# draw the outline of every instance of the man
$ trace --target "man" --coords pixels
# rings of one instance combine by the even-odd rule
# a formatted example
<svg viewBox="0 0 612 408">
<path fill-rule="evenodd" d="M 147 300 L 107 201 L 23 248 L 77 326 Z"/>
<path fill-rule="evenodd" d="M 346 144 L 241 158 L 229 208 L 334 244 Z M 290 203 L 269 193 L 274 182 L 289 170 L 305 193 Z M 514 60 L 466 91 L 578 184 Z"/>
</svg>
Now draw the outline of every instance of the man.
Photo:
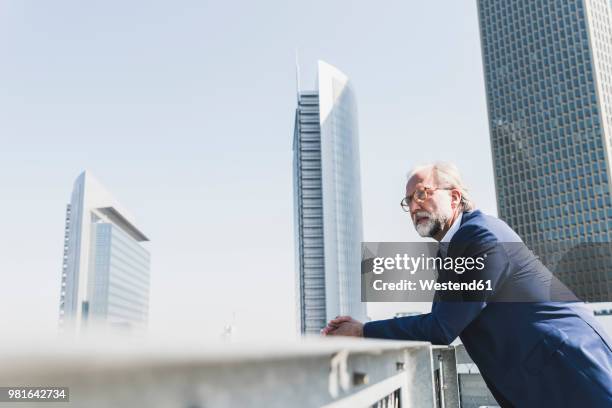
<svg viewBox="0 0 612 408">
<path fill-rule="evenodd" d="M 444 296 L 437 293 L 430 313 L 362 324 L 348 316 L 342 316 L 330 321 L 322 331 L 323 335 L 332 335 L 427 341 L 437 344 L 451 344 L 458 335 L 472 359 L 476 364 L 493 395 L 502 407 L 612 407 L 612 344 L 589 310 L 580 302 L 540 301 L 542 277 L 551 274 L 531 252 L 511 249 L 523 245 L 516 233 L 502 221 L 476 210 L 455 166 L 445 162 L 416 168 L 409 176 L 402 206 L 409 213 L 420 236 L 433 238 L 441 243 L 441 257 L 477 257 L 487 253 L 487 265 L 480 274 L 493 282 L 493 293 L 465 297 L 466 301 L 444 301 Z M 504 294 L 519 292 L 534 300 L 529 302 L 498 301 Z M 466 279 L 468 273 L 447 275 L 440 271 L 439 279 Z"/>
</svg>

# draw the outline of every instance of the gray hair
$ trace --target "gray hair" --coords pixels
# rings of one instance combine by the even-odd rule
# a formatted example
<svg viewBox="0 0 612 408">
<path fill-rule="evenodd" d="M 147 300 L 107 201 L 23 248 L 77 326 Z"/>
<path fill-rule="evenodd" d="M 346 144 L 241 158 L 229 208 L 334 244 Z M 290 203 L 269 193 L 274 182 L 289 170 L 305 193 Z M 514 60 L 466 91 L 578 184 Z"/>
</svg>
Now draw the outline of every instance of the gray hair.
<svg viewBox="0 0 612 408">
<path fill-rule="evenodd" d="M 436 162 L 436 163 L 418 166 L 412 169 L 408 174 L 408 181 L 418 172 L 425 170 L 431 170 L 437 187 L 450 188 L 457 189 L 461 194 L 461 200 L 460 204 L 463 212 L 467 212 L 476 209 L 476 206 L 464 184 L 457 166 L 452 163 L 446 162 Z"/>
</svg>

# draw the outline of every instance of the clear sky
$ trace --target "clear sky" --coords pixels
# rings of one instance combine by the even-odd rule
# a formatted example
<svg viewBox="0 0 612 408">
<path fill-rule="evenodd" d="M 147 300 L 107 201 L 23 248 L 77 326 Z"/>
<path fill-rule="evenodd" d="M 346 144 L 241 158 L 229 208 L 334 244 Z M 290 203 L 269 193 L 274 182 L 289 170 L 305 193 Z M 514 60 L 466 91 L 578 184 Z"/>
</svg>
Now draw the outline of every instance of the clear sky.
<svg viewBox="0 0 612 408">
<path fill-rule="evenodd" d="M 313 88 L 318 58 L 335 65 L 352 79 L 358 101 L 365 239 L 371 241 L 406 241 L 418 239 L 409 219 L 400 209 L 406 173 L 413 165 L 433 160 L 452 160 L 459 165 L 481 209 L 492 214 L 496 211 L 475 0 L 438 2 L 334 0 L 286 1 L 108 1 L 100 2 L 3 0 L 0 4 L 0 275 L 0 320 L 23 329 L 51 332 L 57 327 L 65 206 L 69 200 L 73 181 L 83 169 L 89 169 L 135 216 L 140 228 L 151 238 L 152 265 L 150 321 L 151 331 L 175 330 L 178 335 L 216 336 L 235 313 L 238 333 L 285 334 L 294 330 L 294 263 L 291 152 L 295 103 L 295 49 L 299 49 L 302 89 Z M 404 305 L 370 307 L 370 316 L 381 318 Z"/>
</svg>

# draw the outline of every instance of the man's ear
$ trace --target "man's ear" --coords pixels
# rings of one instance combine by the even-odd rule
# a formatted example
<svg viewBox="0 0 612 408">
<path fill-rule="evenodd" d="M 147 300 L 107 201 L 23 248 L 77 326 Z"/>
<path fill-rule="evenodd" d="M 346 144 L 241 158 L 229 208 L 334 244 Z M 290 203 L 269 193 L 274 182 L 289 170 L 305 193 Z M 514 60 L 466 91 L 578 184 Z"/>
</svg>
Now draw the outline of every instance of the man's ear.
<svg viewBox="0 0 612 408">
<path fill-rule="evenodd" d="M 462 198 L 462 194 L 457 190 L 452 190 L 451 193 L 451 203 L 453 207 L 453 209 L 458 208 L 460 204 Z"/>
</svg>

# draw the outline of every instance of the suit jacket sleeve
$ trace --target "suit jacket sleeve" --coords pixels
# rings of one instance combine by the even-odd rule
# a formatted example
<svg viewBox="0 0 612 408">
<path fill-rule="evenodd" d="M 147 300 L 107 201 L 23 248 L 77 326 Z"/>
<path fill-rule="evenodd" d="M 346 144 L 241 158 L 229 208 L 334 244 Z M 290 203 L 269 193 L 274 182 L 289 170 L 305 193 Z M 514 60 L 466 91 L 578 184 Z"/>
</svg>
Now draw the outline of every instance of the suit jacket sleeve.
<svg viewBox="0 0 612 408">
<path fill-rule="evenodd" d="M 491 280 L 492 291 L 479 291 L 478 293 L 460 294 L 459 300 L 453 301 L 438 301 L 433 303 L 431 312 L 426 314 L 369 322 L 364 325 L 364 337 L 405 340 L 429 341 L 434 344 L 451 344 L 458 335 L 476 318 L 487 302 L 502 285 L 508 273 L 510 263 L 506 253 L 503 248 L 488 231 L 481 227 L 475 226 L 467 226 L 457 232 L 449 249 L 449 256 L 478 257 L 488 254 L 484 259 L 484 268 L 480 271 L 473 270 L 462 274 L 451 273 L 454 281 L 467 282 L 474 280 Z M 445 299 L 443 294 L 440 298 Z"/>
</svg>

